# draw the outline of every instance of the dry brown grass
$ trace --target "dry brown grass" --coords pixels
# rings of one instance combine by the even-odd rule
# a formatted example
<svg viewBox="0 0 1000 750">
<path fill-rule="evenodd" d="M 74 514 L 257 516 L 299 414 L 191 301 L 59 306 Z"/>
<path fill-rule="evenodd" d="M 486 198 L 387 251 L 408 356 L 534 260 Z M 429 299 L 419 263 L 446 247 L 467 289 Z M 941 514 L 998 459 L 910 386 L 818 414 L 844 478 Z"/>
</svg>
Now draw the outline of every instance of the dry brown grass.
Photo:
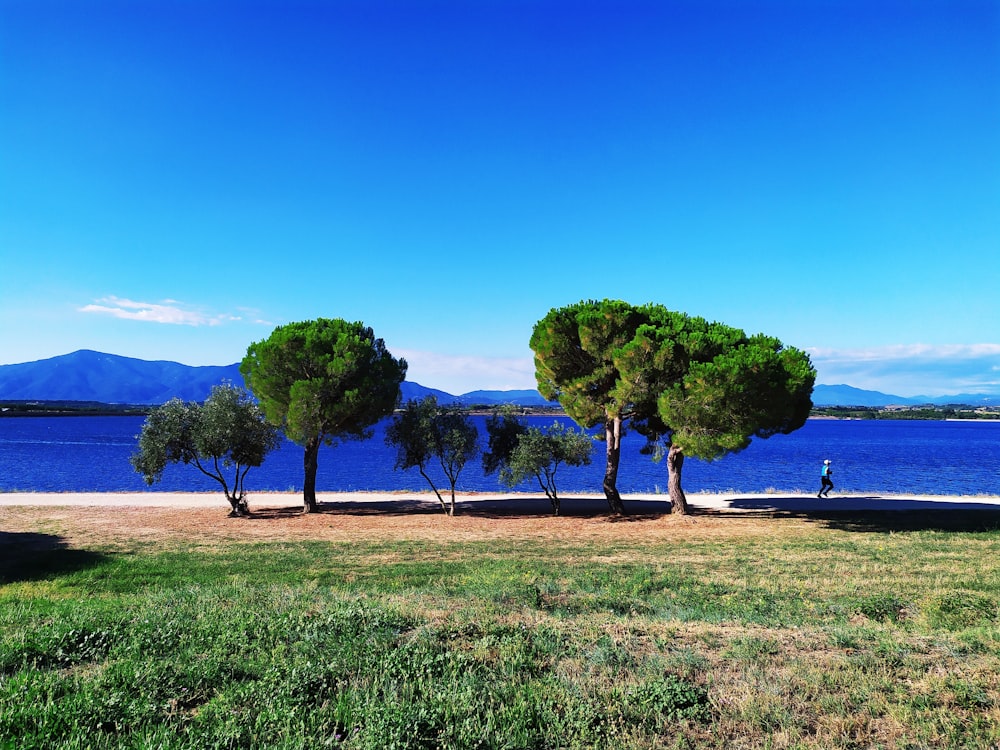
<svg viewBox="0 0 1000 750">
<path fill-rule="evenodd" d="M 300 506 L 260 507 L 249 519 L 227 518 L 225 509 L 148 507 L 58 506 L 0 506 L 0 529 L 10 532 L 39 532 L 60 535 L 72 547 L 129 548 L 151 542 L 164 547 L 182 544 L 199 546 L 222 542 L 317 541 L 419 541 L 461 543 L 516 539 L 552 542 L 559 545 L 591 543 L 604 551 L 604 561 L 615 560 L 614 544 L 626 538 L 630 547 L 646 543 L 658 545 L 672 540 L 703 541 L 802 534 L 802 522 L 760 514 L 718 513 L 682 517 L 657 514 L 634 515 L 614 518 L 602 510 L 569 511 L 558 517 L 545 514 L 544 504 L 528 508 L 512 503 L 502 507 L 464 508 L 452 518 L 427 502 L 419 506 L 403 501 L 393 502 L 339 504 L 315 514 L 303 514 Z"/>
</svg>

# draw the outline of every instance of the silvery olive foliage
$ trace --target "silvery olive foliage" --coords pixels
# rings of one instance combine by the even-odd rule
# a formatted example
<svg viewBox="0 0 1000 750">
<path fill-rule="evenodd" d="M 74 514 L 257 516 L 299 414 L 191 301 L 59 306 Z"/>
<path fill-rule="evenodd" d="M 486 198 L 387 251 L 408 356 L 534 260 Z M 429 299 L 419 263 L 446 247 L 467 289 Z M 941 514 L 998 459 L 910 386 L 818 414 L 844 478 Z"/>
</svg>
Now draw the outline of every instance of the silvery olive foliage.
<svg viewBox="0 0 1000 750">
<path fill-rule="evenodd" d="M 204 403 L 188 402 L 174 399 L 153 410 L 148 416 L 138 437 L 137 450 L 130 459 L 133 467 L 150 486 L 160 480 L 167 465 L 174 463 L 192 464 L 203 473 L 219 482 L 232 509 L 232 515 L 248 514 L 245 479 L 249 469 L 261 465 L 268 453 L 280 446 L 280 435 L 277 429 L 267 422 L 261 409 L 245 390 L 229 383 L 214 387 Z"/>
</svg>

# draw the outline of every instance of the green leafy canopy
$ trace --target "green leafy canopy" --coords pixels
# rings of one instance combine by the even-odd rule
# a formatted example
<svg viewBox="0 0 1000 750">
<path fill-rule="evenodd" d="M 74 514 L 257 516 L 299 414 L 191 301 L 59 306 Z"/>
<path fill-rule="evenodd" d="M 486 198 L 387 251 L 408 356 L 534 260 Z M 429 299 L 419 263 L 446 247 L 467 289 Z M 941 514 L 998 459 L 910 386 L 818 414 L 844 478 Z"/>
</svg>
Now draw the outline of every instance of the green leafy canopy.
<svg viewBox="0 0 1000 750">
<path fill-rule="evenodd" d="M 279 446 L 280 440 L 277 430 L 265 420 L 263 413 L 244 389 L 227 384 L 214 387 L 205 402 L 201 404 L 174 399 L 152 411 L 144 423 L 139 437 L 137 451 L 130 459 L 133 467 L 150 485 L 160 480 L 167 465 L 173 463 L 193 464 L 203 473 L 219 482 L 235 510 L 245 495 L 244 481 L 249 468 L 260 466 L 268 453 Z M 226 470 L 232 470 L 227 478 Z"/>
<path fill-rule="evenodd" d="M 282 426 L 290 439 L 301 444 L 318 437 L 328 442 L 335 438 L 363 438 L 369 435 L 369 428 L 393 410 L 399 399 L 399 385 L 406 376 L 406 360 L 393 358 L 382 340 L 361 322 L 349 322 L 339 319 L 318 319 L 312 321 L 292 323 L 276 328 L 268 339 L 251 344 L 240 368 L 248 385 L 260 401 L 269 421 Z"/>
<path fill-rule="evenodd" d="M 568 415 L 584 428 L 605 424 L 607 455 L 604 488 L 614 511 L 621 506 L 616 487 L 622 426 L 626 422 L 646 436 L 652 453 L 666 443 L 674 507 L 685 508 L 679 470 L 685 453 L 708 461 L 746 448 L 753 437 L 766 437 L 799 429 L 809 415 L 815 371 L 805 353 L 764 335 L 749 336 L 740 329 L 651 304 L 636 306 L 617 300 L 585 301 L 550 311 L 533 329 L 530 344 L 533 351 L 539 392 L 548 399 L 558 399 Z"/>
</svg>

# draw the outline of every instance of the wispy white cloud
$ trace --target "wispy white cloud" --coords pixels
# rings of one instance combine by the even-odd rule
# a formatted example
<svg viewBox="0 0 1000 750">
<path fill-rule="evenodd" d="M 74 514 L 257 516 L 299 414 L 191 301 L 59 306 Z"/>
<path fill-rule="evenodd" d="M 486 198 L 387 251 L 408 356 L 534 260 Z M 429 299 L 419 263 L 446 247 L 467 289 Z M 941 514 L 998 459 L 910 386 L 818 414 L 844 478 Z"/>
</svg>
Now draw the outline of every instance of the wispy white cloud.
<svg viewBox="0 0 1000 750">
<path fill-rule="evenodd" d="M 966 345 L 934 345 L 916 344 L 857 349 L 812 348 L 808 351 L 818 372 L 818 382 L 825 384 L 847 384 L 860 388 L 902 396 L 935 396 L 968 393 L 1000 394 L 1000 344 L 985 343 Z M 475 390 L 535 389 L 534 366 L 530 358 L 502 358 L 448 355 L 425 351 L 392 349 L 395 355 L 405 357 L 409 364 L 407 379 L 454 394 L 460 394 Z"/>
<path fill-rule="evenodd" d="M 975 344 L 930 345 L 924 344 L 902 344 L 879 347 L 848 349 L 832 349 L 817 347 L 807 350 L 814 359 L 819 358 L 829 361 L 887 361 L 891 360 L 928 361 L 938 361 L 951 358 L 968 359 L 975 359 L 987 357 L 1000 357 L 1000 344 Z"/>
<path fill-rule="evenodd" d="M 983 343 L 977 344 L 933 345 L 915 344 L 856 349 L 839 349 L 813 348 L 808 351 L 818 372 L 818 382 L 826 384 L 848 384 L 856 387 L 903 396 L 934 396 L 967 393 L 1000 394 L 1000 344 Z"/>
<path fill-rule="evenodd" d="M 255 308 L 242 307 L 238 309 L 238 314 L 231 319 L 250 323 L 254 325 L 267 326 L 273 326 L 276 324 L 268 319 L 263 318 L 261 311 Z"/>
<path fill-rule="evenodd" d="M 240 316 L 228 314 L 214 314 L 185 305 L 175 300 L 165 300 L 155 303 L 135 301 L 114 296 L 109 296 L 79 308 L 80 312 L 102 314 L 122 319 L 173 325 L 198 326 L 213 326 L 241 320 Z"/>
<path fill-rule="evenodd" d="M 408 366 L 407 380 L 458 395 L 475 390 L 510 390 L 535 388 L 534 367 L 531 358 L 509 358 L 449 355 L 417 350 L 392 350 L 394 356 L 402 356 L 407 360 Z"/>
</svg>

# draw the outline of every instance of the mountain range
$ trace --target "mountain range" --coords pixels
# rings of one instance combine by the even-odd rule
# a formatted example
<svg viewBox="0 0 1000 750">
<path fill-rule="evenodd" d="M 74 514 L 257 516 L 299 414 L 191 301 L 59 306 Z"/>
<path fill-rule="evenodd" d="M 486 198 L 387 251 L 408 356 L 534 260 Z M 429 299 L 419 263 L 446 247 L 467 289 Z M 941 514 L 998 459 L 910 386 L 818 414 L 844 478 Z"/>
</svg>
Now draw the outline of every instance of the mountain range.
<svg viewBox="0 0 1000 750">
<path fill-rule="evenodd" d="M 0 401 L 75 401 L 145 405 L 161 404 L 173 398 L 200 402 L 207 396 L 213 386 L 225 382 L 244 385 L 238 363 L 222 366 L 190 366 L 168 361 L 150 361 L 87 350 L 80 350 L 72 353 L 42 360 L 18 364 L 0 365 Z M 401 384 L 402 400 L 419 399 L 433 394 L 440 404 L 463 404 L 494 405 L 510 403 L 526 406 L 558 405 L 547 401 L 535 390 L 492 391 L 478 390 L 458 396 L 408 381 Z"/>
<path fill-rule="evenodd" d="M 238 363 L 224 366 L 189 366 L 174 362 L 142 360 L 88 350 L 81 350 L 68 354 L 28 363 L 0 365 L 0 401 L 83 401 L 122 404 L 159 405 L 175 397 L 191 401 L 204 400 L 213 385 L 226 381 L 243 385 Z M 816 385 L 812 401 L 818 406 L 871 406 L 945 404 L 996 405 L 1000 398 L 983 394 L 962 394 L 933 397 L 903 397 L 855 388 L 848 385 Z M 441 404 L 461 404 L 492 405 L 511 403 L 524 406 L 556 406 L 555 402 L 548 402 L 535 390 L 479 390 L 459 395 L 455 395 L 405 380 L 401 388 L 403 401 L 434 395 Z"/>
</svg>

